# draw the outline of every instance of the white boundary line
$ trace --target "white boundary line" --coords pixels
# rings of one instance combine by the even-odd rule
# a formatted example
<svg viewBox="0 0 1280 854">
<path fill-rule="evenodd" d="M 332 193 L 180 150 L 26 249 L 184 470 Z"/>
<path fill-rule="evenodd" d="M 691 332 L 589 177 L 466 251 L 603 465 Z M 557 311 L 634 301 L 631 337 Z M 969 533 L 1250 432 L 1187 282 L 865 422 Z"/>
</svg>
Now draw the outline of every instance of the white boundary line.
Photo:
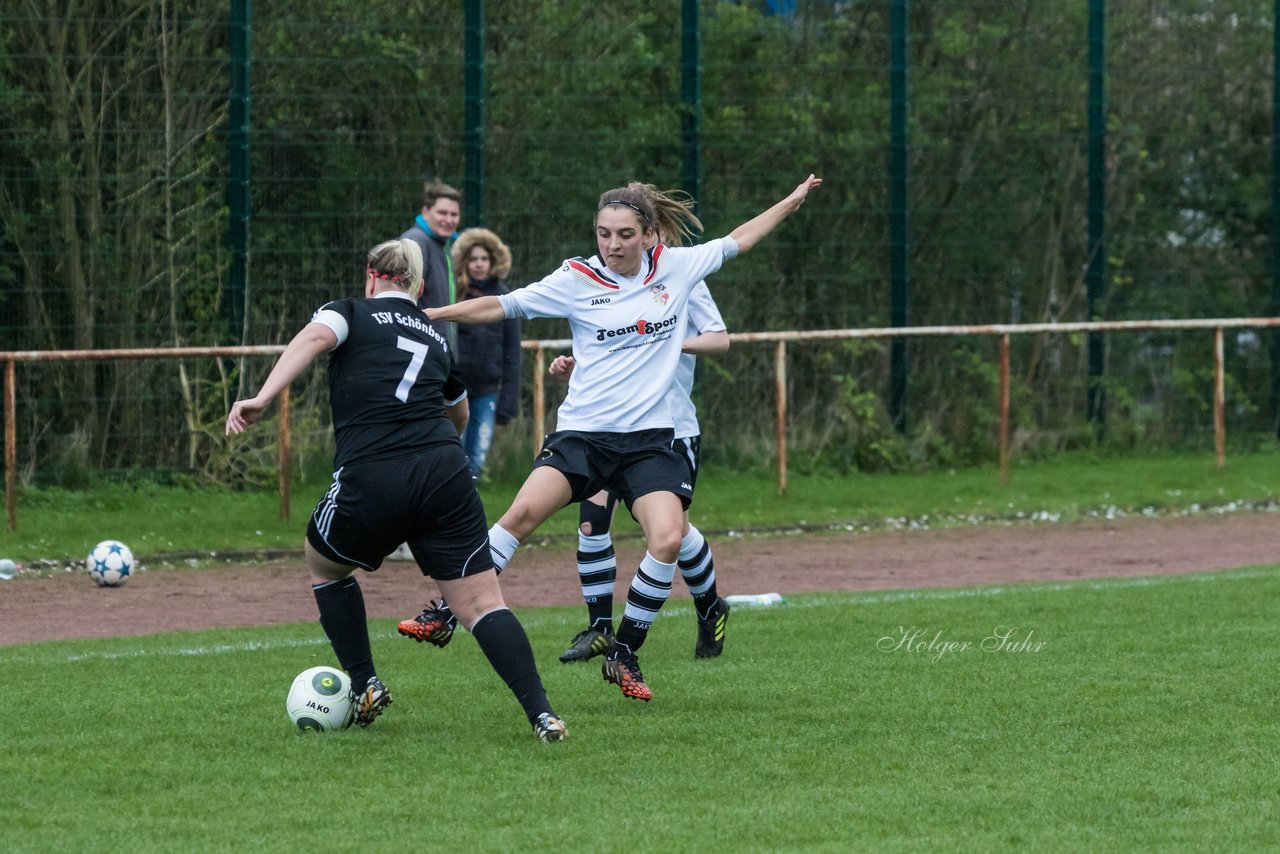
<svg viewBox="0 0 1280 854">
<path fill-rule="evenodd" d="M 877 592 L 853 591 L 819 594 L 804 594 L 804 601 L 787 603 L 782 610 L 798 607 L 815 607 L 844 604 L 871 605 L 994 597 L 1010 594 L 1032 594 L 1066 592 L 1084 589 L 1097 591 L 1154 587 L 1185 583 L 1213 583 L 1227 581 L 1249 581 L 1280 577 L 1280 565 L 1213 572 L 1059 582 L 1027 582 L 1019 584 L 964 588 L 931 588 Z M 8 654 L 5 649 L 25 650 L 20 646 L 0 649 L 0 662 L 31 664 L 70 664 L 88 661 L 105 661 L 147 657 L 179 657 L 267 651 L 326 645 L 327 639 L 315 637 L 163 649 L 135 649 L 117 652 L 87 652 L 68 655 Z M 525 611 L 520 621 L 527 626 L 565 625 L 575 624 L 580 620 L 576 616 L 552 615 L 541 609 Z M 682 602 L 664 607 L 659 617 L 685 617 L 693 610 L 691 604 Z"/>
</svg>

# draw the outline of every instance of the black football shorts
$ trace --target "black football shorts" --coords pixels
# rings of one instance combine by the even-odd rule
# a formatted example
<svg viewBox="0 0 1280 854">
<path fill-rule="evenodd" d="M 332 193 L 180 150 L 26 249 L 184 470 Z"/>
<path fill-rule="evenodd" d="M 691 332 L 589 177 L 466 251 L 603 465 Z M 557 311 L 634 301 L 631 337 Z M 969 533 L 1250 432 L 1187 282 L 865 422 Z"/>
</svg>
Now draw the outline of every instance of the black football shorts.
<svg viewBox="0 0 1280 854">
<path fill-rule="evenodd" d="M 630 507 L 636 499 L 653 492 L 667 491 L 677 495 L 686 509 L 690 504 L 693 485 L 686 462 L 672 450 L 673 431 L 668 428 L 626 433 L 562 431 L 548 435 L 532 467 L 550 466 L 565 475 L 573 491 L 572 502 L 577 503 L 594 495 L 602 489 L 607 489 Z"/>
<path fill-rule="evenodd" d="M 673 450 L 685 463 L 688 471 L 688 481 L 692 491 L 696 491 L 696 483 L 698 474 L 700 457 L 700 435 L 675 439 L 672 446 Z"/>
<path fill-rule="evenodd" d="M 440 580 L 452 580 L 493 568 L 489 548 L 486 515 L 460 444 L 445 443 L 413 456 L 351 464 L 336 471 L 330 489 L 314 510 L 306 532 L 309 543 L 321 554 L 333 561 L 376 571 L 385 557 L 402 543 L 408 544 L 424 575 Z"/>
</svg>

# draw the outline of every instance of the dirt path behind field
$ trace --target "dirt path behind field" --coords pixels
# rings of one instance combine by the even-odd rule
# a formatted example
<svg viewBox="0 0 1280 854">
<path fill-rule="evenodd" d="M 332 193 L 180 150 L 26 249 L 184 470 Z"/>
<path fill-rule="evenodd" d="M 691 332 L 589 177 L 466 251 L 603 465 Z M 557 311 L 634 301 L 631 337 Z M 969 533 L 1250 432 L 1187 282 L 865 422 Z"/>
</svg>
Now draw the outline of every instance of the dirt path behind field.
<svg viewBox="0 0 1280 854">
<path fill-rule="evenodd" d="M 784 535 L 765 538 L 711 538 L 721 594 L 777 591 L 783 594 L 813 592 L 954 586 L 1212 571 L 1280 562 L 1280 512 L 1250 512 L 1227 515 L 1049 524 L 1002 525 L 933 531 Z M 184 630 L 271 625 L 316 619 L 315 605 L 301 560 L 282 560 L 263 564 L 192 569 L 146 569 L 120 589 L 97 589 L 82 572 L 47 578 L 21 576 L 0 584 L 0 645 L 70 638 L 114 637 Z M 572 546 L 523 548 L 502 578 L 505 595 L 512 608 L 581 603 Z M 360 577 L 370 618 L 409 617 L 438 592 L 433 583 L 421 576 L 414 564 L 388 562 L 375 574 Z M 620 577 L 627 582 L 644 551 L 638 540 L 618 543 Z M 688 597 L 677 580 L 673 597 Z"/>
</svg>

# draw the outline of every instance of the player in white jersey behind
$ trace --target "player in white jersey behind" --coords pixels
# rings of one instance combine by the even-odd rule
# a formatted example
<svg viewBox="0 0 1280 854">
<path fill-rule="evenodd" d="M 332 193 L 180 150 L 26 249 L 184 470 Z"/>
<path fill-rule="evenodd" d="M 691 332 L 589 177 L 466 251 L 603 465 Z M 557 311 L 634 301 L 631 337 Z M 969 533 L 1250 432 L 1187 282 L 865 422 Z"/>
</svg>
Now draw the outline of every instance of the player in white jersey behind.
<svg viewBox="0 0 1280 854">
<path fill-rule="evenodd" d="M 625 503 L 643 531 L 647 549 L 631 585 L 623 617 L 601 669 L 605 680 L 618 685 L 626 697 L 651 700 L 636 654 L 669 594 L 683 538 L 684 514 L 693 490 L 686 465 L 671 448 L 675 429 L 668 395 L 680 357 L 691 290 L 728 260 L 752 248 L 798 208 L 822 180 L 810 174 L 785 198 L 723 237 L 688 248 L 653 244 L 659 234 L 688 236 L 701 227 L 687 195 L 676 192 L 661 193 L 636 183 L 601 195 L 594 221 L 598 253 L 593 259 L 571 258 L 543 280 L 500 297 L 485 297 L 427 311 L 432 320 L 493 324 L 507 318 L 562 317 L 569 320 L 576 364 L 565 400 L 558 410 L 557 431 L 547 437 L 531 472 L 510 507 L 488 533 L 496 567 L 504 569 L 523 540 L 556 511 L 608 489 Z M 417 618 L 400 624 L 400 631 L 423 640 L 441 613 L 434 605 Z M 423 635 L 406 628 L 406 623 L 421 623 Z"/>
<path fill-rule="evenodd" d="M 613 606 L 617 561 L 610 530 L 617 497 L 604 490 L 579 505 L 579 541 L 576 558 L 580 584 L 588 613 L 588 627 L 577 633 L 559 659 L 564 663 L 584 661 L 606 652 L 613 641 Z M 691 396 L 698 354 L 726 353 L 730 345 L 727 327 L 704 281 L 691 292 L 686 330 L 679 365 L 671 391 L 675 438 L 673 448 L 688 466 L 689 484 L 696 489 L 700 458 L 701 431 Z M 677 562 L 678 569 L 692 596 L 698 627 L 695 658 L 714 658 L 723 652 L 730 604 L 718 595 L 713 553 L 703 534 L 689 522 L 689 509 L 684 510 L 684 531 Z M 549 368 L 552 376 L 569 377 L 576 363 L 572 355 L 558 355 Z"/>
</svg>

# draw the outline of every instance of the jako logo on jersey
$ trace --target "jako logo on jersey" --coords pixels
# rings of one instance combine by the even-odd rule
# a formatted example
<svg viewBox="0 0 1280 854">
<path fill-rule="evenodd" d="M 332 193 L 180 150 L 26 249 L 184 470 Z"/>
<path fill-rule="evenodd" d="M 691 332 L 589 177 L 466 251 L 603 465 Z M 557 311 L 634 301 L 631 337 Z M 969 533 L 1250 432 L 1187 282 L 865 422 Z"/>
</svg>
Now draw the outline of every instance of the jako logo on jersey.
<svg viewBox="0 0 1280 854">
<path fill-rule="evenodd" d="M 590 306 L 602 305 L 606 305 L 610 303 L 611 299 L 607 297 L 603 298 L 593 298 L 590 302 Z"/>
<path fill-rule="evenodd" d="M 596 335 L 597 341 L 604 341 L 605 339 L 633 334 L 644 335 L 653 335 L 671 328 L 678 322 L 678 314 L 656 323 L 641 319 L 629 326 L 612 330 L 598 329 Z"/>
</svg>

